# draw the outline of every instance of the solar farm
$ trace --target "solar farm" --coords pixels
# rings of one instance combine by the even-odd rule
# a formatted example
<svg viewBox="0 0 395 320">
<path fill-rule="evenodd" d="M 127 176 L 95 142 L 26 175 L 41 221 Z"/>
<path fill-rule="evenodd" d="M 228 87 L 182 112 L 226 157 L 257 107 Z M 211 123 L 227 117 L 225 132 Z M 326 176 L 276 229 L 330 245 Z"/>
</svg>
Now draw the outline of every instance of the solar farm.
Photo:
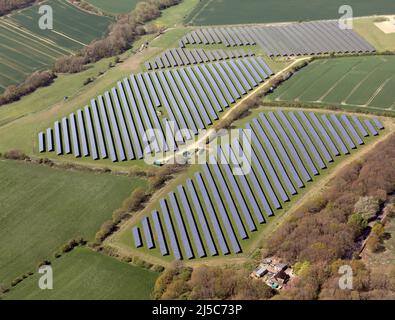
<svg viewBox="0 0 395 320">
<path fill-rule="evenodd" d="M 304 188 L 308 188 L 319 175 L 340 158 L 348 155 L 355 150 L 363 147 L 368 137 L 373 138 L 379 135 L 384 126 L 378 119 L 364 119 L 360 117 L 335 114 L 277 111 L 260 114 L 240 129 L 240 137 L 228 144 L 218 146 L 216 151 L 204 165 L 182 184 L 159 201 L 156 208 L 149 214 L 142 216 L 140 223 L 127 231 L 131 234 L 125 238 L 132 242 L 135 248 L 151 250 L 151 254 L 158 254 L 178 260 L 243 253 L 243 242 L 260 229 L 260 226 L 267 224 L 287 202 L 292 202 L 294 197 Z M 242 175 L 234 175 L 235 168 L 241 168 L 244 161 L 249 161 L 247 167 L 252 169 Z M 251 160 L 245 155 L 245 150 L 251 150 Z"/>
<path fill-rule="evenodd" d="M 93 160 L 110 158 L 113 162 L 138 159 L 142 159 L 146 153 L 173 151 L 177 149 L 179 144 L 189 140 L 201 130 L 206 128 L 219 118 L 219 114 L 270 76 L 272 72 L 264 61 L 259 57 L 232 60 L 199 66 L 192 66 L 169 71 L 149 72 L 133 75 L 118 82 L 117 86 L 101 95 L 88 106 L 55 123 L 54 127 L 38 134 L 38 147 L 40 152 L 54 152 L 58 155 L 73 153 L 75 157 L 86 157 L 91 156 Z M 157 130 L 154 137 L 146 137 L 146 130 Z M 185 128 L 183 137 L 173 137 L 174 132 L 178 132 Z M 169 119 L 176 127 L 172 129 L 168 121 Z"/>
<path fill-rule="evenodd" d="M 337 202 L 324 198 L 336 179 L 346 182 L 350 169 L 358 182 L 369 175 L 358 187 L 361 192 L 340 199 L 348 204 L 339 211 L 339 243 L 367 247 L 368 239 L 350 234 L 357 228 L 378 228 L 355 204 L 377 196 L 380 208 L 376 217 L 391 202 L 382 195 L 390 182 L 384 179 L 373 192 L 368 184 L 382 156 L 372 151 L 383 147 L 395 133 L 395 78 L 394 33 L 385 34 L 375 24 L 389 21 L 387 16 L 369 16 L 390 11 L 387 0 L 377 0 L 378 10 L 368 0 L 348 0 L 355 3 L 355 16 L 370 15 L 354 19 L 355 29 L 341 29 L 338 20 L 338 0 L 328 1 L 287 0 L 289 7 L 284 14 L 283 0 L 245 1 L 225 0 L 184 0 L 177 4 L 164 0 L 135 5 L 146 0 L 117 1 L 88 0 L 82 1 L 46 0 L 0 17 L 0 95 L 8 85 L 16 85 L 36 70 L 49 70 L 58 58 L 76 54 L 87 58 L 81 50 L 94 40 L 105 39 L 92 49 L 98 51 L 81 72 L 60 73 L 53 68 L 53 82 L 0 107 L 0 232 L 0 299 L 168 299 L 168 288 L 189 300 L 198 267 L 202 269 L 209 288 L 212 275 L 230 266 L 252 281 L 249 269 L 268 254 L 277 260 L 277 246 L 290 247 L 285 263 L 316 266 L 313 255 L 323 239 L 314 239 L 303 257 L 288 242 L 302 227 L 310 234 L 309 223 L 324 235 L 332 227 L 331 204 L 337 210 Z M 38 291 L 36 269 L 44 263 L 55 268 L 57 291 Z M 40 17 L 38 5 L 51 4 L 55 13 L 54 30 L 41 30 L 36 22 Z M 328 204 L 317 217 L 309 208 L 324 199 Z M 258 295 L 260 290 L 243 284 L 239 287 Z M 321 246 L 331 256 L 331 246 Z M 336 14 L 324 12 L 336 6 Z M 319 288 L 331 288 L 323 280 Z M 276 294 L 278 288 L 270 287 L 270 294 Z M 351 257 L 349 245 L 344 255 Z M 217 295 L 197 297 L 215 299 Z M 304 275 L 295 271 L 295 278 Z"/>
<path fill-rule="evenodd" d="M 108 31 L 108 27 L 112 21 L 110 18 L 97 16 L 87 13 L 76 8 L 65 0 L 48 0 L 43 3 L 51 6 L 55 13 L 54 26 L 54 30 L 41 30 L 37 22 L 40 16 L 38 12 L 38 6 L 34 6 L 15 13 L 5 17 L 0 17 L 0 94 L 7 86 L 18 84 L 34 71 L 39 70 L 44 70 L 50 68 L 57 59 L 62 56 L 69 55 L 88 44 L 93 40 L 104 36 Z"/>
</svg>

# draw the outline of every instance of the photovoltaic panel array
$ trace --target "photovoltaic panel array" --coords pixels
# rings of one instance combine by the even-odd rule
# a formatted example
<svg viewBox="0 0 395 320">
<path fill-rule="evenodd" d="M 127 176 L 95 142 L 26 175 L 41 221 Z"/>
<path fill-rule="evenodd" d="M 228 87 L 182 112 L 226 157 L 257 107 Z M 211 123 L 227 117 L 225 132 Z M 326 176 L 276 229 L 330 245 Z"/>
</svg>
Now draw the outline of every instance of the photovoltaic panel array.
<svg viewBox="0 0 395 320">
<path fill-rule="evenodd" d="M 314 21 L 310 22 L 292 23 L 277 25 L 260 25 L 225 27 L 207 27 L 195 30 L 189 33 L 180 40 L 181 48 L 189 44 L 210 45 L 215 45 L 222 44 L 231 47 L 255 45 L 262 47 L 268 56 L 286 56 L 309 55 L 315 55 L 335 53 L 352 53 L 375 52 L 375 48 L 354 31 L 349 29 L 342 29 L 339 25 L 337 21 Z"/>
<path fill-rule="evenodd" d="M 159 250 L 160 255 L 170 255 L 176 260 L 197 258 L 240 253 L 243 249 L 243 242 L 259 229 L 260 225 L 270 222 L 271 217 L 298 193 L 307 186 L 324 170 L 341 155 L 345 155 L 364 144 L 366 134 L 372 136 L 385 128 L 378 119 L 361 119 L 357 117 L 351 118 L 344 114 L 336 114 L 277 111 L 261 113 L 239 130 L 239 138 L 227 143 L 218 145 L 215 152 L 209 157 L 209 161 L 182 184 L 159 201 L 158 209 L 143 217 L 142 221 L 132 228 L 142 229 L 141 236 L 143 240 L 135 241 L 134 247 L 138 248 L 144 243 L 150 244 L 148 248 L 154 250 L 153 242 L 158 243 L 160 248 L 169 248 L 169 250 Z M 147 221 L 156 221 L 158 233 L 147 227 Z M 245 175 L 235 174 L 237 169 L 244 170 Z"/>
<path fill-rule="evenodd" d="M 224 110 L 268 78 L 274 73 L 260 57 L 248 57 L 246 58 L 223 61 L 201 65 L 187 66 L 177 69 L 160 70 L 133 75 L 118 82 L 117 85 L 91 101 L 90 105 L 80 109 L 59 121 L 55 122 L 54 127 L 38 134 L 38 152 L 51 152 L 56 151 L 57 155 L 72 154 L 76 157 L 90 157 L 94 160 L 110 158 L 112 162 L 141 159 L 147 154 L 177 150 L 178 146 L 198 133 L 199 129 L 204 129 L 213 124 Z M 181 139 L 174 140 L 174 133 L 184 128 Z"/>
</svg>

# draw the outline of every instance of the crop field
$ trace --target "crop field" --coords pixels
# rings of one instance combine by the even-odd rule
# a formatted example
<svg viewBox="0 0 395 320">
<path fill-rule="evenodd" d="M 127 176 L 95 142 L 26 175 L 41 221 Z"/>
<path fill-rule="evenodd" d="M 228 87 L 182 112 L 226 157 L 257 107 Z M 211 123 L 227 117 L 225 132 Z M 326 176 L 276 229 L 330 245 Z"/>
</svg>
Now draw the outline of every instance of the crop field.
<svg viewBox="0 0 395 320">
<path fill-rule="evenodd" d="M 136 5 L 140 0 L 119 0 L 115 1 L 101 0 L 88 0 L 87 2 L 99 9 L 107 13 L 116 14 L 128 13 L 134 9 Z"/>
<path fill-rule="evenodd" d="M 391 56 L 376 56 L 378 57 L 339 58 L 341 59 L 319 60 L 314 62 L 299 72 L 292 78 L 276 89 L 274 93 L 267 97 L 269 100 L 282 101 L 296 101 L 323 104 L 327 104 L 339 106 L 343 108 L 352 107 L 365 108 L 380 111 L 395 112 L 395 97 L 393 92 L 395 85 L 395 57 Z"/>
<path fill-rule="evenodd" d="M 52 258 L 52 254 L 62 245 L 74 237 L 81 236 L 91 241 L 103 222 L 111 218 L 112 211 L 120 207 L 123 200 L 131 194 L 134 189 L 139 186 L 144 187 L 146 181 L 122 176 L 117 176 L 109 174 L 94 174 L 87 172 L 73 172 L 37 165 L 13 161 L 0 161 L 0 201 L 1 205 L 0 220 L 0 278 L 2 283 L 8 284 L 17 277 L 36 268 L 37 264 L 47 258 Z"/>
<path fill-rule="evenodd" d="M 88 44 L 94 39 L 101 38 L 108 32 L 108 28 L 112 20 L 107 17 L 102 17 L 83 12 L 67 2 L 62 0 L 49 0 L 42 3 L 50 5 L 53 9 L 54 15 L 54 30 L 41 30 L 38 23 L 40 16 L 38 12 L 38 6 L 34 6 L 20 11 L 8 17 L 0 18 L 0 93 L 7 86 L 20 83 L 26 76 L 35 71 L 49 68 L 57 58 L 64 55 L 68 55 Z"/>
<path fill-rule="evenodd" d="M 155 281 L 159 274 L 148 270 L 126 264 L 115 259 L 98 253 L 86 248 L 76 248 L 76 249 L 56 260 L 52 264 L 54 279 L 54 290 L 41 290 L 37 285 L 39 274 L 30 277 L 21 283 L 4 296 L 4 299 L 17 300 L 24 299 L 37 300 L 65 300 L 131 300 L 150 299 L 150 295 L 154 287 Z"/>
<path fill-rule="evenodd" d="M 202 0 L 186 18 L 184 22 L 195 25 L 211 25 L 234 24 L 256 23 L 277 22 L 307 20 L 331 19 L 339 17 L 338 10 L 340 6 L 345 4 L 343 0 L 333 0 L 329 1 L 323 0 L 318 0 L 314 1 L 308 0 L 298 0 L 294 1 L 286 0 Z M 350 0 L 346 3 L 352 7 L 354 16 L 365 16 L 377 14 L 386 14 L 395 13 L 395 9 L 392 0 L 378 0 L 373 2 L 370 0 Z"/>
<path fill-rule="evenodd" d="M 275 111 L 276 112 L 261 112 L 240 126 L 245 130 L 239 138 L 222 145 L 210 156 L 208 165 L 194 166 L 185 181 L 179 179 L 168 194 L 162 194 L 162 198 L 145 209 L 138 223 L 124 228 L 118 239 L 118 243 L 124 248 L 157 257 L 161 257 L 166 261 L 186 259 L 197 259 L 218 256 L 239 254 L 248 250 L 249 245 L 259 237 L 259 231 L 270 226 L 273 221 L 301 194 L 308 191 L 328 170 L 381 134 L 382 124 L 374 119 L 332 113 Z M 233 170 L 239 167 L 244 160 L 249 162 L 250 171 L 244 175 L 234 175 Z M 251 139 L 246 138 L 247 133 L 251 131 Z M 251 157 L 247 158 L 250 150 L 252 150 Z"/>
</svg>

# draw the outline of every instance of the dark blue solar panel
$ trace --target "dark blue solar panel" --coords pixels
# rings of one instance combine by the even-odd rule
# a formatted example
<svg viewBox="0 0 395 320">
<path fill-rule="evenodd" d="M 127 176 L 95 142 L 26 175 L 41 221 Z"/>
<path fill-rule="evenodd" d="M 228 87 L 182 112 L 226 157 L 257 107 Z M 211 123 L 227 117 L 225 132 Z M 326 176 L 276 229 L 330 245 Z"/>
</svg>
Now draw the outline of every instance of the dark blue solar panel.
<svg viewBox="0 0 395 320">
<path fill-rule="evenodd" d="M 147 247 L 150 249 L 154 248 L 155 247 L 154 242 L 152 235 L 151 228 L 148 217 L 144 217 L 142 221 L 142 224 L 145 238 L 147 243 Z"/>
<path fill-rule="evenodd" d="M 160 205 L 162 212 L 162 213 L 164 220 L 165 227 L 167 231 L 167 233 L 170 239 L 170 243 L 172 248 L 173 254 L 176 260 L 181 260 L 182 258 L 179 248 L 176 236 L 168 210 L 166 203 L 164 199 L 163 199 L 161 200 L 160 201 Z"/>
<path fill-rule="evenodd" d="M 168 255 L 169 254 L 166 241 L 164 237 L 163 231 L 158 212 L 157 211 L 153 211 L 152 214 L 152 216 L 154 223 L 155 230 L 158 238 L 160 249 L 162 256 Z"/>
</svg>

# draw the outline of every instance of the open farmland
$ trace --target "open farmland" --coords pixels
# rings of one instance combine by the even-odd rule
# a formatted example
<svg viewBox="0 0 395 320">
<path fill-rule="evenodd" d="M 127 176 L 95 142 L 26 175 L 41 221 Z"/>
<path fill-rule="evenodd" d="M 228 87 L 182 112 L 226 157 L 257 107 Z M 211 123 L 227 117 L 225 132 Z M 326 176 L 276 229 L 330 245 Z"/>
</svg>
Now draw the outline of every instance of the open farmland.
<svg viewBox="0 0 395 320">
<path fill-rule="evenodd" d="M 87 13 L 80 10 L 64 0 L 49 0 L 42 3 L 50 5 L 53 9 L 54 15 L 54 30 L 41 30 L 38 23 L 40 16 L 38 12 L 38 6 L 33 6 L 6 17 L 0 18 L 0 93 L 6 86 L 18 84 L 31 73 L 37 70 L 49 69 L 55 60 L 61 56 L 68 55 L 88 44 L 94 39 L 101 38 L 108 32 L 108 28 L 112 20 L 107 17 L 102 17 Z"/>
<path fill-rule="evenodd" d="M 343 0 L 317 0 L 313 1 L 309 0 L 242 0 L 202 0 L 189 15 L 184 22 L 196 25 L 211 25 L 234 24 L 277 22 L 306 20 L 333 19 L 339 17 L 338 10 L 340 6 L 345 4 Z M 395 9 L 392 0 L 378 0 L 373 2 L 370 0 L 348 0 L 347 4 L 353 7 L 355 17 L 360 16 L 365 16 L 377 14 L 386 14 L 395 13 Z"/>
<path fill-rule="evenodd" d="M 166 261 L 238 254 L 249 250 L 250 243 L 259 237 L 259 230 L 266 227 L 294 202 L 298 195 L 308 191 L 321 176 L 334 166 L 379 135 L 384 126 L 376 119 L 366 119 L 361 117 L 327 113 L 277 111 L 260 113 L 243 124 L 244 133 L 229 144 L 222 145 L 210 156 L 208 164 L 194 167 L 186 180 L 177 180 L 178 185 L 172 185 L 172 191 L 148 207 L 139 217 L 140 221 L 131 228 L 130 223 L 114 241 L 122 247 L 147 255 L 162 256 Z M 252 170 L 244 175 L 234 175 L 233 170 L 240 167 L 241 163 L 247 160 Z M 246 138 L 251 132 L 251 139 Z M 248 157 L 250 149 L 252 157 Z"/>
<path fill-rule="evenodd" d="M 141 0 L 118 0 L 114 1 L 102 0 L 87 0 L 87 2 L 106 13 L 115 14 L 120 14 L 127 13 L 131 11 L 135 8 L 136 4 Z"/>
<path fill-rule="evenodd" d="M 39 273 L 25 280 L 9 293 L 4 296 L 4 299 L 55 300 L 130 300 L 150 299 L 150 295 L 154 287 L 155 281 L 159 274 L 148 270 L 126 264 L 115 259 L 90 250 L 86 248 L 77 248 L 71 252 L 54 261 L 52 265 L 54 276 L 54 290 L 41 290 L 37 285 Z"/>
<path fill-rule="evenodd" d="M 0 219 L 0 278 L 2 283 L 8 284 L 17 277 L 36 268 L 37 264 L 47 258 L 51 258 L 54 251 L 74 237 L 81 236 L 91 241 L 103 222 L 110 219 L 113 211 L 121 206 L 123 200 L 130 195 L 137 186 L 145 186 L 145 181 L 122 176 L 117 176 L 109 174 L 94 174 L 87 172 L 73 172 L 42 166 L 13 161 L 0 161 L 0 200 L 1 206 Z"/>
<path fill-rule="evenodd" d="M 313 63 L 299 72 L 292 78 L 275 90 L 274 94 L 269 95 L 268 100 L 283 101 L 293 101 L 335 105 L 345 108 L 349 107 L 356 108 L 390 112 L 395 112 L 395 99 L 393 91 L 395 86 L 395 57 L 391 56 L 376 56 L 378 57 L 339 58 L 341 59 L 318 60 Z"/>
</svg>

